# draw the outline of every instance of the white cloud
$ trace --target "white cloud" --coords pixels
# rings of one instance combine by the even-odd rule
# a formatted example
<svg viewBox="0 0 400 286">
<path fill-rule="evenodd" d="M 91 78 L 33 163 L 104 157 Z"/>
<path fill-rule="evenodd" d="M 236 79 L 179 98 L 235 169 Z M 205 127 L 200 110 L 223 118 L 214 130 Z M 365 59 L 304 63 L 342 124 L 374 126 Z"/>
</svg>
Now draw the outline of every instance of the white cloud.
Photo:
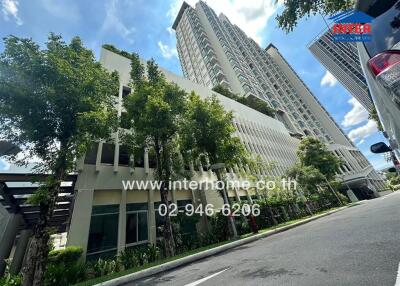
<svg viewBox="0 0 400 286">
<path fill-rule="evenodd" d="M 121 21 L 121 17 L 117 14 L 121 7 L 117 7 L 119 3 L 119 0 L 108 0 L 105 7 L 106 13 L 105 19 L 102 26 L 100 30 L 100 35 L 110 30 L 113 30 L 119 35 L 126 41 L 131 44 L 135 43 L 134 42 L 134 38 L 132 37 L 135 31 L 135 27 L 128 27 Z"/>
<path fill-rule="evenodd" d="M 366 124 L 360 127 L 356 128 L 352 130 L 348 133 L 348 137 L 354 142 L 357 142 L 355 141 L 359 140 L 358 144 L 362 144 L 363 143 L 362 140 L 364 140 L 371 135 L 379 131 L 375 122 L 376 121 L 370 120 L 369 120 Z"/>
<path fill-rule="evenodd" d="M 159 47 L 163 57 L 167 59 L 170 59 L 175 56 L 176 57 L 178 56 L 176 48 L 172 48 L 167 45 L 168 44 L 163 44 L 162 41 L 159 41 L 158 44 Z"/>
<path fill-rule="evenodd" d="M 170 27 L 166 27 L 168 28 L 166 29 L 169 34 L 172 35 L 174 34 L 174 29 L 173 31 L 172 27 L 168 26 Z"/>
<path fill-rule="evenodd" d="M 336 85 L 337 83 L 337 79 L 328 71 L 327 70 L 324 76 L 321 80 L 321 86 L 328 86 L 332 87 Z"/>
<path fill-rule="evenodd" d="M 8 21 L 10 18 L 11 17 L 15 19 L 17 25 L 21 25 L 24 23 L 18 15 L 18 8 L 19 4 L 18 0 L 1 0 L 2 11 L 4 20 Z"/>
<path fill-rule="evenodd" d="M 222 12 L 228 17 L 232 24 L 235 24 L 239 27 L 250 37 L 255 40 L 258 44 L 262 44 L 263 37 L 263 33 L 268 21 L 276 12 L 279 6 L 282 5 L 282 1 L 278 1 L 277 5 L 275 0 L 253 0 L 249 1 L 239 0 L 219 0 L 217 1 L 209 1 L 208 5 L 218 14 Z M 183 0 L 174 0 L 170 6 L 167 15 L 171 19 L 171 23 L 174 20 L 182 4 Z M 193 7 L 198 0 L 186 0 L 187 3 Z"/>
<path fill-rule="evenodd" d="M 369 115 L 367 110 L 354 98 L 352 98 L 347 102 L 352 105 L 352 109 L 344 116 L 344 120 L 342 121 L 342 125 L 345 127 L 349 127 L 357 125 L 368 120 Z"/>
<path fill-rule="evenodd" d="M 365 143 L 365 139 L 361 139 L 357 144 L 357 146 L 359 146 Z"/>
<path fill-rule="evenodd" d="M 61 0 L 56 1 L 54 0 L 40 0 L 45 10 L 54 16 L 59 18 L 68 20 L 71 22 L 75 22 L 80 20 L 80 13 L 79 9 L 77 5 L 71 1 Z"/>
</svg>

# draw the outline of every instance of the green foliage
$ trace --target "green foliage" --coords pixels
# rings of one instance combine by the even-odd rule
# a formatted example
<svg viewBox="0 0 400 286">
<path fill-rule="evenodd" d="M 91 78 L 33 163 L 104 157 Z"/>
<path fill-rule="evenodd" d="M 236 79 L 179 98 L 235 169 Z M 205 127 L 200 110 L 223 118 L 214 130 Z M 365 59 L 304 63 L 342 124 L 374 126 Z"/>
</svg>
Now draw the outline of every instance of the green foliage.
<svg viewBox="0 0 400 286">
<path fill-rule="evenodd" d="M 123 50 L 119 50 L 119 49 L 110 44 L 104 44 L 102 47 L 105 49 L 120 55 L 129 59 L 133 58 L 131 57 L 133 56 L 129 53 Z"/>
<path fill-rule="evenodd" d="M 289 169 L 288 169 L 286 173 L 288 177 L 296 179 L 297 182 L 305 194 L 311 194 L 317 192 L 317 186 L 325 182 L 325 178 L 323 174 L 319 170 L 313 166 L 302 166 L 298 164 Z"/>
<path fill-rule="evenodd" d="M 0 56 L 0 125 L 2 125 L 2 138 L 24 148 L 27 157 L 17 162 L 23 163 L 29 158 L 36 156 L 43 160 L 45 167 L 51 170 L 56 169 L 60 163 L 56 161 L 60 157 L 66 158 L 67 170 L 72 168 L 73 159 L 83 154 L 88 148 L 90 143 L 101 138 L 107 138 L 116 124 L 116 114 L 112 101 L 112 95 L 118 92 L 118 77 L 116 73 L 109 73 L 96 61 L 92 52 L 83 47 L 81 40 L 77 37 L 73 38 L 69 44 L 65 43 L 60 36 L 50 34 L 45 50 L 31 40 L 13 36 L 5 37 L 4 42 L 5 49 Z"/>
<path fill-rule="evenodd" d="M 277 111 L 270 107 L 267 103 L 260 99 L 253 96 L 246 97 L 237 95 L 233 93 L 228 89 L 225 87 L 221 85 L 216 85 L 212 90 L 225 96 L 245 105 L 266 115 L 272 117 L 274 117 Z"/>
<path fill-rule="evenodd" d="M 370 114 L 369 115 L 369 119 L 371 119 L 375 121 L 377 125 L 378 130 L 382 132 L 384 131 L 383 126 L 379 118 L 377 111 L 375 107 L 373 107 Z"/>
<path fill-rule="evenodd" d="M 210 233 L 211 233 L 214 240 L 213 243 L 225 241 L 229 239 L 230 237 L 230 232 L 229 228 L 228 221 L 224 215 L 220 212 L 218 212 L 213 216 L 208 218 L 211 228 Z"/>
<path fill-rule="evenodd" d="M 216 85 L 216 86 L 212 88 L 212 90 L 227 97 L 236 101 L 240 100 L 238 99 L 241 97 L 233 93 L 227 88 L 221 85 Z"/>
<path fill-rule="evenodd" d="M 12 260 L 10 259 L 5 259 L 5 265 L 6 263 L 4 276 L 0 277 L 0 286 L 18 286 L 22 285 L 22 276 L 20 275 L 11 275 L 10 270 L 10 268 Z"/>
<path fill-rule="evenodd" d="M 95 58 L 92 52 L 84 47 L 79 37 L 74 37 L 69 44 L 64 42 L 60 35 L 50 34 L 44 49 L 30 39 L 9 36 L 4 39 L 4 50 L 0 56 L 0 124 L 2 131 L 0 138 L 7 140 L 23 149 L 25 157 L 19 159 L 15 156 L 10 158 L 16 163 L 23 164 L 35 156 L 42 160 L 38 171 L 50 173 L 52 180 L 40 188 L 29 201 L 40 206 L 40 210 L 46 217 L 34 229 L 34 239 L 39 246 L 28 251 L 29 266 L 24 269 L 24 283 L 42 284 L 44 268 L 36 266 L 46 260 L 48 248 L 46 245 L 48 241 L 48 221 L 52 214 L 59 187 L 59 183 L 74 166 L 74 161 L 85 153 L 94 141 L 108 138 L 117 126 L 117 113 L 114 107 L 114 96 L 119 90 L 118 73 L 108 73 Z M 63 267 L 58 265 L 49 265 L 50 276 Z"/>
<path fill-rule="evenodd" d="M 293 0 L 284 0 L 284 9 L 282 13 L 276 17 L 278 22 L 278 26 L 287 32 L 291 32 L 298 23 L 299 20 L 304 17 L 308 17 L 316 14 L 329 15 L 349 9 L 354 7 L 355 1 L 353 0 L 307 0 L 303 1 Z"/>
<path fill-rule="evenodd" d="M 18 286 L 22 285 L 22 276 L 20 275 L 12 276 L 11 275 L 4 277 L 0 277 L 0 285 L 3 286 Z"/>
<path fill-rule="evenodd" d="M 228 166 L 232 166 L 236 164 L 244 163 L 249 157 L 244 147 L 239 138 L 233 135 L 235 128 L 232 123 L 233 115 L 231 112 L 226 112 L 223 107 L 215 96 L 203 100 L 198 96 L 192 93 L 189 98 L 188 108 L 186 109 L 185 119 L 182 123 L 180 134 L 180 141 L 181 149 L 184 150 L 184 157 L 193 160 L 203 155 L 207 156 L 211 164 L 220 163 L 224 163 Z"/>
<path fill-rule="evenodd" d="M 136 251 L 132 249 L 127 249 L 124 251 L 120 252 L 118 256 L 118 260 L 121 265 L 123 268 L 124 269 L 128 269 L 132 268 L 137 267 L 140 265 L 139 262 L 139 260 L 136 254 Z"/>
<path fill-rule="evenodd" d="M 84 263 L 80 262 L 80 259 L 83 253 L 82 248 L 74 246 L 70 246 L 64 249 L 50 251 L 48 258 L 46 271 L 45 276 L 45 285 L 52 285 L 67 286 L 84 280 L 86 276 L 86 268 Z"/>
<path fill-rule="evenodd" d="M 100 258 L 99 258 L 95 264 L 94 264 L 92 269 L 95 277 L 99 277 L 112 274 L 117 272 L 121 269 L 119 269 L 119 264 L 117 260 L 109 259 L 111 260 L 104 260 Z"/>
<path fill-rule="evenodd" d="M 83 253 L 83 249 L 81 247 L 75 246 L 69 246 L 64 249 L 54 250 L 49 252 L 48 259 L 48 263 L 61 264 L 67 265 L 72 264 L 78 262 L 81 257 Z"/>
<path fill-rule="evenodd" d="M 176 216 L 172 218 L 172 224 L 174 233 L 174 237 L 176 248 L 176 253 L 182 253 L 196 248 L 200 246 L 197 232 L 196 225 L 200 221 L 200 216 L 196 214 L 189 216 L 181 213 Z"/>
<path fill-rule="evenodd" d="M 306 137 L 301 141 L 297 151 L 297 155 L 299 159 L 301 167 L 313 167 L 316 169 L 330 181 L 334 179 L 337 172 L 339 172 L 342 161 L 337 157 L 332 152 L 328 150 L 326 145 L 318 139 L 311 137 Z"/>
</svg>

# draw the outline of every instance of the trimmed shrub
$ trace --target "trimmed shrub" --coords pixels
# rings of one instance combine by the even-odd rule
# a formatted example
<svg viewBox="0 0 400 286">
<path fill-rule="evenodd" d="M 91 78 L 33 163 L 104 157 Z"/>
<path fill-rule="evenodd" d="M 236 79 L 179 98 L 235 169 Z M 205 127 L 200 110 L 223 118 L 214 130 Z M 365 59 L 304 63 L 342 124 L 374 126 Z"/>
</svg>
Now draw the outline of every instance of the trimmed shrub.
<svg viewBox="0 0 400 286">
<path fill-rule="evenodd" d="M 83 251 L 80 247 L 71 246 L 60 250 L 54 250 L 49 253 L 47 264 L 47 267 L 45 275 L 45 285 L 50 285 L 65 286 L 77 283 L 84 280 L 86 275 L 86 268 L 85 264 L 80 261 Z"/>
</svg>

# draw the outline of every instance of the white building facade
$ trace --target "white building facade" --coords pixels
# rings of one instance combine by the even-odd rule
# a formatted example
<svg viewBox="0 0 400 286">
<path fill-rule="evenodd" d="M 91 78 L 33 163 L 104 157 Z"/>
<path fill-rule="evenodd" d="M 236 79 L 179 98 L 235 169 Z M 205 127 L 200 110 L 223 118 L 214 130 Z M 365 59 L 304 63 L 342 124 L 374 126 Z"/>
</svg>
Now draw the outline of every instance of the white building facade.
<svg viewBox="0 0 400 286">
<path fill-rule="evenodd" d="M 157 212 L 161 200 L 159 192 L 151 189 L 141 190 L 124 190 L 122 181 L 150 181 L 154 179 L 153 173 L 155 165 L 154 160 L 148 150 L 143 150 L 136 157 L 127 153 L 119 141 L 118 134 L 115 134 L 112 142 L 101 142 L 95 145 L 77 165 L 77 169 L 79 173 L 75 186 L 76 193 L 67 241 L 68 245 L 77 245 L 83 248 L 88 259 L 114 255 L 127 248 L 149 243 L 154 243 L 160 235 L 157 231 L 157 227 L 160 223 L 160 217 Z M 236 133 L 251 154 L 260 158 L 265 162 L 274 163 L 274 168 L 261 168 L 251 174 L 260 177 L 274 177 L 282 175 L 289 167 L 293 166 L 297 159 L 296 152 L 299 140 L 291 136 L 283 124 L 277 120 L 212 91 L 208 88 L 185 79 L 167 71 L 162 70 L 167 80 L 174 82 L 188 92 L 193 91 L 202 98 L 216 95 L 223 106 L 234 114 L 234 124 L 236 128 Z M 124 96 L 130 92 L 128 85 L 130 80 L 130 60 L 122 56 L 103 48 L 100 61 L 105 68 L 110 71 L 116 70 L 119 74 L 120 82 L 120 89 L 119 94 L 116 98 L 116 107 L 120 116 L 124 111 L 122 104 Z M 190 203 L 195 205 L 202 204 L 212 204 L 219 209 L 222 205 L 223 201 L 216 191 L 212 190 L 207 191 L 177 190 L 170 191 L 170 201 L 180 206 Z M 200 182 L 216 180 L 216 176 L 210 171 L 205 171 L 199 162 L 194 162 L 190 167 L 193 180 Z M 254 190 L 235 189 L 228 192 L 228 197 L 235 201 L 245 200 L 251 202 L 257 195 Z M 250 170 L 244 166 L 238 166 L 234 169 L 226 170 L 232 179 L 244 179 L 238 174 Z"/>
</svg>

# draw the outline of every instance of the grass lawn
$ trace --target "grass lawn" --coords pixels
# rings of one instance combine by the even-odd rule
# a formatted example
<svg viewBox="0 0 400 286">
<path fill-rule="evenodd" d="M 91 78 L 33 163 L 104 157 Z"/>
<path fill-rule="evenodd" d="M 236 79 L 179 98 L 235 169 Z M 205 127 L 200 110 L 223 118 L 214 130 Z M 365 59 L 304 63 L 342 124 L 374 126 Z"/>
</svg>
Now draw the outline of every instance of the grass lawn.
<svg viewBox="0 0 400 286">
<path fill-rule="evenodd" d="M 120 277 L 146 269 L 169 262 L 210 249 L 232 242 L 234 240 L 228 240 L 220 243 L 213 244 L 199 248 L 177 255 L 173 257 L 167 258 L 151 263 L 138 267 L 122 271 L 108 275 L 96 278 L 79 283 L 74 286 L 88 286 L 97 284 L 116 278 Z M 312 216 L 308 216 L 298 219 L 285 222 L 269 228 L 262 229 L 257 233 L 265 233 L 273 230 L 277 228 L 293 224 L 305 220 L 314 216 L 323 214 L 328 212 L 340 208 L 338 207 L 316 213 Z M 248 234 L 241 235 L 239 239 L 250 237 L 254 235 L 252 232 Z M 359 204 L 358 203 L 347 205 L 352 206 Z"/>
</svg>

